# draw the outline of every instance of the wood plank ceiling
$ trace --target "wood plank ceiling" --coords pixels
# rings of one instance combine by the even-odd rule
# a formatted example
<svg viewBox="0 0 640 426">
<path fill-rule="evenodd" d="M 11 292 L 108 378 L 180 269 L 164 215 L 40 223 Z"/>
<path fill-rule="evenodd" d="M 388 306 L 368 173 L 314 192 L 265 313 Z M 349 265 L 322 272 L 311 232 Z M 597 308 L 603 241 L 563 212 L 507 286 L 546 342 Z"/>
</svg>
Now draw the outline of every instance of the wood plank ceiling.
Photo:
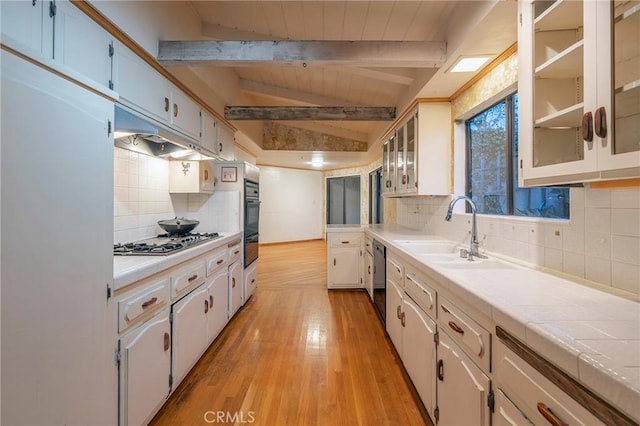
<svg viewBox="0 0 640 426">
<path fill-rule="evenodd" d="M 191 6 L 201 18 L 203 40 L 242 40 L 393 41 L 446 42 L 455 19 L 462 9 L 472 10 L 481 2 L 449 1 L 192 1 Z M 243 98 L 236 106 L 335 106 L 397 107 L 400 101 L 418 93 L 437 70 L 433 68 L 359 66 L 352 64 L 263 63 L 244 66 L 233 65 L 233 69 L 239 79 Z M 389 125 L 389 122 L 366 121 L 362 122 L 344 121 L 279 121 L 279 125 L 289 125 L 322 133 L 373 143 Z M 344 167 L 345 161 L 365 164 L 364 157 L 355 160 L 347 154 L 347 161 L 336 157 L 336 162 L 327 161 L 327 168 Z M 265 151 L 259 155 L 258 162 L 263 164 L 278 163 L 276 157 Z M 297 160 L 297 164 L 275 164 L 309 168 Z M 290 158 L 298 159 L 299 154 L 293 153 Z"/>
</svg>

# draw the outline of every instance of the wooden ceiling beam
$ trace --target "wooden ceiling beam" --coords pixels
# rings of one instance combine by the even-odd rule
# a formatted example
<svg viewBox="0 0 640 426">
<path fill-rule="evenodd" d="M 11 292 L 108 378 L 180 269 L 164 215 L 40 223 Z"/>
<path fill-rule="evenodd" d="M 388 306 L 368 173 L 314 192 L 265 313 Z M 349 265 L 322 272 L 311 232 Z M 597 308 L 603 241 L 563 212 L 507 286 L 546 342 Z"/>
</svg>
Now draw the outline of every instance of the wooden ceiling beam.
<svg viewBox="0 0 640 426">
<path fill-rule="evenodd" d="M 322 120 L 345 121 L 393 121 L 396 116 L 396 112 L 395 107 L 376 107 L 342 106 L 308 107 L 284 106 L 225 106 L 224 113 L 226 120 Z"/>
<path fill-rule="evenodd" d="M 270 40 L 232 41 L 200 40 L 198 41 L 159 41 L 158 60 L 164 65 L 179 65 L 242 66 L 272 64 L 281 64 L 305 66 L 338 64 L 348 66 L 385 67 L 401 68 L 405 67 L 416 68 L 432 68 L 441 66 L 446 61 L 446 48 L 444 42 L 415 41 L 353 41 L 331 40 Z"/>
<path fill-rule="evenodd" d="M 240 79 L 239 84 L 240 89 L 245 92 L 278 99 L 289 103 L 296 102 L 310 106 L 336 105 L 351 106 L 360 106 L 360 105 L 324 96 L 297 90 L 280 87 L 257 82 L 244 79 Z"/>
</svg>

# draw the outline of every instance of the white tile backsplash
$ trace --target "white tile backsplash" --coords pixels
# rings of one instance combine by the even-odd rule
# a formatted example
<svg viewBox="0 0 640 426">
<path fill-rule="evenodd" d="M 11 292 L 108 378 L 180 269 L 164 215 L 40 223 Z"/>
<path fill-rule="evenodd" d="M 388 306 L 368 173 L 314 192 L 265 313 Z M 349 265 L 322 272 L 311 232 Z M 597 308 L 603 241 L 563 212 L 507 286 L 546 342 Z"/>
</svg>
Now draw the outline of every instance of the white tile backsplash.
<svg viewBox="0 0 640 426">
<path fill-rule="evenodd" d="M 571 189 L 571 217 L 569 221 L 555 221 L 536 218 L 507 217 L 478 215 L 478 233 L 482 249 L 518 259 L 543 267 L 559 271 L 640 295 L 640 189 L 608 190 L 595 190 L 575 187 Z M 462 243 L 468 243 L 471 214 L 454 214 L 451 222 L 445 222 L 444 217 L 451 197 L 413 197 L 393 199 L 396 205 L 396 223 L 414 229 Z"/>
</svg>

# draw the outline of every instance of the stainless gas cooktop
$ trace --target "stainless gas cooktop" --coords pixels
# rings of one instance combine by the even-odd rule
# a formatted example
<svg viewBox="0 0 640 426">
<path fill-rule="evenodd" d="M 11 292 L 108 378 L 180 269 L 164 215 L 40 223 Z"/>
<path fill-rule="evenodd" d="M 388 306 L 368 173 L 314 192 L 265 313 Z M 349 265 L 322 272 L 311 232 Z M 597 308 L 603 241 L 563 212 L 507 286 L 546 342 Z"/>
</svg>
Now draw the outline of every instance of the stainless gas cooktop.
<svg viewBox="0 0 640 426">
<path fill-rule="evenodd" d="M 114 245 L 114 255 L 160 256 L 172 254 L 180 251 L 220 237 L 219 233 L 190 233 L 182 236 L 178 235 L 161 234 L 156 237 L 124 244 L 119 243 Z"/>
</svg>

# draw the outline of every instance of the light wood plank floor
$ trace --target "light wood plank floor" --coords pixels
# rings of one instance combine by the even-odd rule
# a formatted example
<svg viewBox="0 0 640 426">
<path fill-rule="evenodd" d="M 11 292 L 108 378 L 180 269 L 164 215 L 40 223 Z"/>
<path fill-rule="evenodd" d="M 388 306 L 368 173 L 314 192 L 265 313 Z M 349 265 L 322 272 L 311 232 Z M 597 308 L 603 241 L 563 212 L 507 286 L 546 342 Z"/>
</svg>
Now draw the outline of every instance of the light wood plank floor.
<svg viewBox="0 0 640 426">
<path fill-rule="evenodd" d="M 326 286 L 326 252 L 324 240 L 261 246 L 258 270 L 258 287 L 253 296 L 206 352 L 152 422 L 156 425 L 194 425 L 198 424 L 251 423 L 257 425 L 424 425 L 421 408 L 416 402 L 366 293 L 359 291 L 327 291 Z"/>
</svg>

